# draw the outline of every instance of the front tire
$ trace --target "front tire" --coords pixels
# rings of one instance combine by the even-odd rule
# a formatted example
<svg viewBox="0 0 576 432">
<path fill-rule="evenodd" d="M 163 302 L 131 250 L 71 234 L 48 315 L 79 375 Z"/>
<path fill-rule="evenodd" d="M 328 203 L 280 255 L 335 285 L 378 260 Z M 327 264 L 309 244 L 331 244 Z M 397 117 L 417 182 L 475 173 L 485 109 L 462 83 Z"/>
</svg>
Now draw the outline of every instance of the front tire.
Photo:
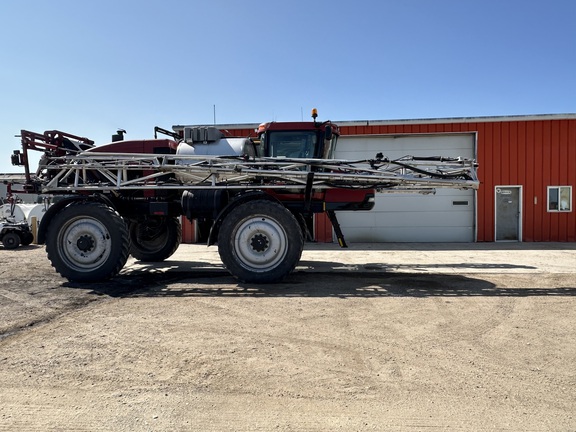
<svg viewBox="0 0 576 432">
<path fill-rule="evenodd" d="M 46 248 L 48 257 L 56 271 L 64 277 L 72 281 L 89 282 L 106 280 L 118 274 L 125 264 L 129 255 L 130 241 L 127 227 L 122 217 L 110 207 L 98 202 L 76 202 L 66 207 L 54 216 L 48 228 L 46 239 Z"/>
<path fill-rule="evenodd" d="M 129 223 L 129 230 L 131 242 L 131 255 L 138 260 L 145 262 L 159 262 L 163 261 L 175 253 L 181 242 L 182 238 L 182 231 L 180 223 L 178 219 L 173 217 L 153 217 L 143 221 L 133 222 Z"/>
<path fill-rule="evenodd" d="M 279 281 L 292 272 L 300 259 L 303 247 L 303 236 L 298 222 L 292 213 L 282 205 L 273 201 L 265 200 L 254 200 L 239 205 L 228 214 L 223 221 L 218 237 L 218 250 L 223 263 L 233 276 L 242 282 L 257 283 L 271 283 Z"/>
</svg>

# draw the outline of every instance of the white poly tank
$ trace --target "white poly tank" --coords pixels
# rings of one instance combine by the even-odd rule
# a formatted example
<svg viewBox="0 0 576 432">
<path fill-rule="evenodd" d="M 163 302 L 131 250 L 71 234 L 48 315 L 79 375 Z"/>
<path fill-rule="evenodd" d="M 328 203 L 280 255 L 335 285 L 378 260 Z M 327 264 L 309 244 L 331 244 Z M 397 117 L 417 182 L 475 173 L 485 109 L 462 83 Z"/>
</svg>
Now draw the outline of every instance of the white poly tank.
<svg viewBox="0 0 576 432">
<path fill-rule="evenodd" d="M 37 218 L 37 222 L 39 223 L 46 212 L 47 210 L 44 204 L 37 204 L 30 208 L 30 209 L 27 215 L 27 220 L 30 225 L 32 222 L 32 218 L 35 217 Z"/>
<path fill-rule="evenodd" d="M 0 208 L 0 219 L 7 219 L 12 220 L 16 222 L 27 221 L 26 216 L 23 211 L 21 207 L 19 207 L 23 204 L 16 204 L 12 213 L 12 204 L 3 204 Z"/>
<path fill-rule="evenodd" d="M 39 223 L 45 213 L 45 204 L 23 204 L 19 203 L 14 205 L 13 216 L 12 215 L 11 204 L 3 204 L 0 208 L 0 219 L 12 219 L 16 222 L 26 221 L 30 224 L 32 220 L 32 217 L 36 217 Z"/>
<path fill-rule="evenodd" d="M 202 156 L 206 155 L 213 156 L 237 156 L 246 154 L 253 155 L 254 151 L 249 140 L 245 138 L 222 138 L 216 141 L 205 143 L 200 143 L 196 142 L 189 144 L 182 142 L 177 146 L 177 155 L 188 156 Z"/>
</svg>

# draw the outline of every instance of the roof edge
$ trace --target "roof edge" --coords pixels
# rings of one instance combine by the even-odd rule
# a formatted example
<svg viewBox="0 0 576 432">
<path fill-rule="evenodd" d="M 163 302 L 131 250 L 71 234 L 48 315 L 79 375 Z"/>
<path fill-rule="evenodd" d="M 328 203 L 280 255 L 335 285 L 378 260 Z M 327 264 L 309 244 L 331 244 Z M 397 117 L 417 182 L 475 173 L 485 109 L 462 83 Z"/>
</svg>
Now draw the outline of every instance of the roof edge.
<svg viewBox="0 0 576 432">
<path fill-rule="evenodd" d="M 576 113 L 561 113 L 559 114 L 541 114 L 519 115 L 495 116 L 461 117 L 435 118 L 403 119 L 375 120 L 343 120 L 333 122 L 339 126 L 372 126 L 389 125 L 412 124 L 430 124 L 453 123 L 469 123 L 492 122 L 527 121 L 566 120 L 576 120 Z M 241 123 L 237 124 L 216 124 L 208 125 L 221 129 L 257 129 L 261 123 Z M 181 130 L 186 127 L 209 126 L 207 125 L 175 125 L 171 127 L 176 131 Z"/>
<path fill-rule="evenodd" d="M 386 125 L 409 124 L 429 124 L 452 123 L 468 123 L 491 122 L 526 121 L 564 120 L 569 120 L 576 119 L 576 113 L 565 113 L 561 114 L 542 114 L 520 115 L 496 116 L 462 117 L 440 118 L 401 119 L 381 120 L 369 120 L 347 121 L 334 121 L 340 126 L 371 126 Z"/>
</svg>

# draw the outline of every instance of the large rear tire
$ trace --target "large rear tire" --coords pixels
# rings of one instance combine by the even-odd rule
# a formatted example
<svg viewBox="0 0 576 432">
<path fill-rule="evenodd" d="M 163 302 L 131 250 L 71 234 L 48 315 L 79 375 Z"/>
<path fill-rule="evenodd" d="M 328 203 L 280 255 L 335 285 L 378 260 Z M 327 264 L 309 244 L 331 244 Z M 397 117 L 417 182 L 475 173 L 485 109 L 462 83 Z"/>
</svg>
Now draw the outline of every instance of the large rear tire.
<svg viewBox="0 0 576 432">
<path fill-rule="evenodd" d="M 131 242 L 131 255 L 138 260 L 146 262 L 158 262 L 163 261 L 175 253 L 181 242 L 182 238 L 182 231 L 180 223 L 178 219 L 173 217 L 152 217 L 143 221 L 133 222 L 129 223 L 129 230 Z"/>
<path fill-rule="evenodd" d="M 292 213 L 279 203 L 267 200 L 256 200 L 241 204 L 230 212 L 224 219 L 218 235 L 218 248 L 221 259 L 226 267 L 234 277 L 243 282 L 256 283 L 271 283 L 279 281 L 292 272 L 300 259 L 303 247 L 303 240 L 302 231 L 298 222 Z"/>
<path fill-rule="evenodd" d="M 87 282 L 106 280 L 118 274 L 127 261 L 130 245 L 130 241 L 126 224 L 121 216 L 111 208 L 102 203 L 94 202 L 76 202 L 66 207 L 54 216 L 48 228 L 46 238 L 46 248 L 48 257 L 56 271 L 64 277 L 72 281 Z"/>
</svg>

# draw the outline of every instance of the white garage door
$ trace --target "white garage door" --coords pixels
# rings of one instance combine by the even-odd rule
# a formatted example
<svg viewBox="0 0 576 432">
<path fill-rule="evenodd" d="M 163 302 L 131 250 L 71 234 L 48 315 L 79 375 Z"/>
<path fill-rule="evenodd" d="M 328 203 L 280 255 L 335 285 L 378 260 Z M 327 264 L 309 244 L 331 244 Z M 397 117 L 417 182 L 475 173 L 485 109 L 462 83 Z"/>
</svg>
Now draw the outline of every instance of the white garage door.
<svg viewBox="0 0 576 432">
<path fill-rule="evenodd" d="M 338 212 L 337 215 L 346 240 L 360 242 L 475 242 L 475 192 L 449 189 L 437 189 L 435 195 L 383 193 L 377 193 L 374 210 L 367 212 Z M 432 135 L 394 135 L 348 136 L 339 138 L 335 158 L 342 159 L 374 158 L 379 151 L 391 160 L 407 155 L 418 156 L 439 156 L 475 158 L 475 134 L 434 134 Z"/>
</svg>

